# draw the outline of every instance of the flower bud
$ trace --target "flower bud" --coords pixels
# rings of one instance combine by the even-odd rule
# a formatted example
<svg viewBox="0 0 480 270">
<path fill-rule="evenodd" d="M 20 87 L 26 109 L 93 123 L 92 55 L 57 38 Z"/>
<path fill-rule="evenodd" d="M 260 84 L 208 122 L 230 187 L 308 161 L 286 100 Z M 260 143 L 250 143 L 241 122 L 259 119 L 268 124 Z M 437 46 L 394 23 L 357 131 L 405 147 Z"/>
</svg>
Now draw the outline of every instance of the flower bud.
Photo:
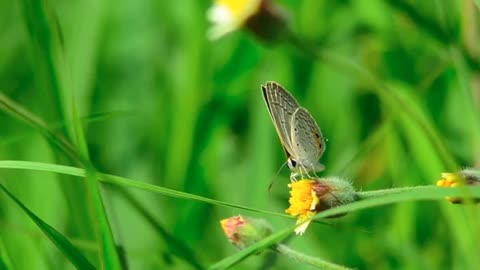
<svg viewBox="0 0 480 270">
<path fill-rule="evenodd" d="M 235 246 L 241 249 L 245 248 L 263 239 L 271 234 L 272 230 L 269 224 L 265 220 L 246 217 L 240 215 L 221 220 L 220 223 L 225 234 L 230 242 Z"/>
</svg>

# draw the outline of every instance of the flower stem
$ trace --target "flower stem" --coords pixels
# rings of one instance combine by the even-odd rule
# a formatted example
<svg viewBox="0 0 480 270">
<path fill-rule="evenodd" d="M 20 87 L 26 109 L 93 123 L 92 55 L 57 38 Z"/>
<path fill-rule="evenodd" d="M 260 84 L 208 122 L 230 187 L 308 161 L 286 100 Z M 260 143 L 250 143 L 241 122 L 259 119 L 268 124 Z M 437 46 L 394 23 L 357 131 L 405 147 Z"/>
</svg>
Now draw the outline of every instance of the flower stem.
<svg viewBox="0 0 480 270">
<path fill-rule="evenodd" d="M 273 249 L 280 254 L 284 255 L 289 258 L 295 261 L 300 262 L 314 266 L 320 269 L 329 270 L 348 270 L 352 268 L 350 268 L 328 262 L 319 258 L 307 255 L 294 250 L 282 244 L 277 244 Z"/>
<path fill-rule="evenodd" d="M 417 190 L 426 188 L 430 188 L 433 186 L 429 185 L 425 185 L 427 186 L 419 186 L 409 187 L 397 188 L 385 189 L 370 191 L 357 192 L 356 195 L 357 193 L 358 200 L 367 199 L 375 197 L 383 196 L 391 194 L 395 194 L 399 193 L 408 192 L 413 190 Z"/>
</svg>

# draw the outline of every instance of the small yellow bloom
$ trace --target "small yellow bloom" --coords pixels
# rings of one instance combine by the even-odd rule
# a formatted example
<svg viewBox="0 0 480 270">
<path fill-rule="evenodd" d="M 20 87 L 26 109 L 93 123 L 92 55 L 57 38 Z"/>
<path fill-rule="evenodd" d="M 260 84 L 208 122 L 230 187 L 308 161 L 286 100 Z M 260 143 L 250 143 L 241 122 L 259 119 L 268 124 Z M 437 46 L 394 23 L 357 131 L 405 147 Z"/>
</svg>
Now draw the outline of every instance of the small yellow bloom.
<svg viewBox="0 0 480 270">
<path fill-rule="evenodd" d="M 442 179 L 438 180 L 436 184 L 437 186 L 442 187 L 456 187 L 462 185 L 465 181 L 465 179 L 459 175 L 455 173 L 441 173 Z"/>
<path fill-rule="evenodd" d="M 467 185 L 468 186 L 473 186 L 480 185 L 480 175 L 479 171 L 474 170 L 470 169 L 466 169 L 460 171 L 456 173 L 442 173 L 441 175 L 442 179 L 438 180 L 435 184 L 439 187 L 443 187 L 447 188 L 454 187 L 458 187 Z M 456 197 L 449 196 L 445 198 L 452 203 L 457 204 L 463 203 L 463 199 Z"/>
<path fill-rule="evenodd" d="M 312 217 L 318 212 L 340 205 L 352 202 L 355 200 L 356 196 L 354 189 L 349 182 L 337 177 L 329 177 L 315 180 L 305 179 L 295 182 L 290 183 L 288 186 L 290 189 L 290 200 L 289 198 L 290 207 L 285 211 L 292 216 L 298 217 L 297 222 L 299 225 L 295 230 L 296 234 L 303 234 L 308 226 Z"/>
<path fill-rule="evenodd" d="M 262 0 L 216 0 L 213 6 L 208 10 L 207 15 L 208 19 L 214 24 L 209 31 L 208 35 L 210 39 L 217 39 L 239 28 L 245 24 L 247 20 L 258 12 L 261 6 Z"/>
<path fill-rule="evenodd" d="M 288 186 L 291 189 L 290 194 L 291 196 L 289 200 L 290 206 L 285 212 L 291 215 L 291 216 L 298 217 L 297 224 L 301 224 L 295 230 L 296 234 L 303 234 L 310 222 L 309 219 L 315 215 L 316 211 L 317 204 L 319 203 L 319 198 L 314 190 L 315 180 L 302 180 L 290 183 Z"/>
</svg>

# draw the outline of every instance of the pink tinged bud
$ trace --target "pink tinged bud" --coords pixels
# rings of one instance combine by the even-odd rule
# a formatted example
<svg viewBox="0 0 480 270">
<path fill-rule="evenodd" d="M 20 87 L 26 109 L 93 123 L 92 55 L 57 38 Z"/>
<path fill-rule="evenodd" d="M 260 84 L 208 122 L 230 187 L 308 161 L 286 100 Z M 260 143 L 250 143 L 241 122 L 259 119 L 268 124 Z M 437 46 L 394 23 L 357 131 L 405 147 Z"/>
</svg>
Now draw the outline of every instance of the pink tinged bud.
<svg viewBox="0 0 480 270">
<path fill-rule="evenodd" d="M 272 232 L 270 225 L 262 219 L 257 219 L 248 217 L 244 217 L 240 215 L 221 220 L 220 223 L 225 234 L 230 242 L 235 246 L 241 249 L 245 248 L 257 242 L 270 235 Z"/>
</svg>

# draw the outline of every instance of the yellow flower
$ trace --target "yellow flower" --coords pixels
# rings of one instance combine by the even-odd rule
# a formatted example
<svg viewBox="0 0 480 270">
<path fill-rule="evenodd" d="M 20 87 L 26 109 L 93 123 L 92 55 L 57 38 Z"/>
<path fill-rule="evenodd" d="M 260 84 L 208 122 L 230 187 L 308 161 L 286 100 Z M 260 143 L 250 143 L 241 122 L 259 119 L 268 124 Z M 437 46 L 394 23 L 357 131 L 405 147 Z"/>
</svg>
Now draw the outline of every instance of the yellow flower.
<svg viewBox="0 0 480 270">
<path fill-rule="evenodd" d="M 465 179 L 459 175 L 455 173 L 441 173 L 442 179 L 438 180 L 436 184 L 437 186 L 442 187 L 457 187 L 461 185 L 465 182 Z"/>
<path fill-rule="evenodd" d="M 262 2 L 262 0 L 216 0 L 213 6 L 208 10 L 207 15 L 208 19 L 214 24 L 209 31 L 208 35 L 210 39 L 217 39 L 243 26 L 249 18 L 256 14 L 259 10 Z"/>
<path fill-rule="evenodd" d="M 303 234 L 307 228 L 312 217 L 318 212 L 340 205 L 352 202 L 355 200 L 356 196 L 354 189 L 349 182 L 337 177 L 329 177 L 315 180 L 305 179 L 295 182 L 290 183 L 288 186 L 290 189 L 290 200 L 289 198 L 290 207 L 285 211 L 292 216 L 298 217 L 297 222 L 298 226 L 295 230 L 296 234 Z"/>
<path fill-rule="evenodd" d="M 438 180 L 435 184 L 439 187 L 443 187 L 447 188 L 454 187 L 458 187 L 467 185 L 468 186 L 475 186 L 480 185 L 480 172 L 475 170 L 469 169 L 465 169 L 455 173 L 442 173 L 441 175 L 442 179 Z M 457 204 L 463 203 L 463 199 L 456 197 L 449 196 L 445 198 L 452 203 Z M 479 200 L 473 200 L 476 202 Z"/>
<path fill-rule="evenodd" d="M 310 222 L 310 218 L 314 216 L 316 212 L 316 207 L 319 202 L 319 198 L 315 192 L 313 188 L 316 181 L 312 180 L 299 180 L 301 181 L 291 183 L 287 186 L 291 189 L 290 194 L 291 195 L 289 200 L 290 206 L 285 212 L 296 218 L 298 215 L 297 224 L 301 224 L 295 229 L 296 234 L 303 234 L 308 226 Z"/>
</svg>

